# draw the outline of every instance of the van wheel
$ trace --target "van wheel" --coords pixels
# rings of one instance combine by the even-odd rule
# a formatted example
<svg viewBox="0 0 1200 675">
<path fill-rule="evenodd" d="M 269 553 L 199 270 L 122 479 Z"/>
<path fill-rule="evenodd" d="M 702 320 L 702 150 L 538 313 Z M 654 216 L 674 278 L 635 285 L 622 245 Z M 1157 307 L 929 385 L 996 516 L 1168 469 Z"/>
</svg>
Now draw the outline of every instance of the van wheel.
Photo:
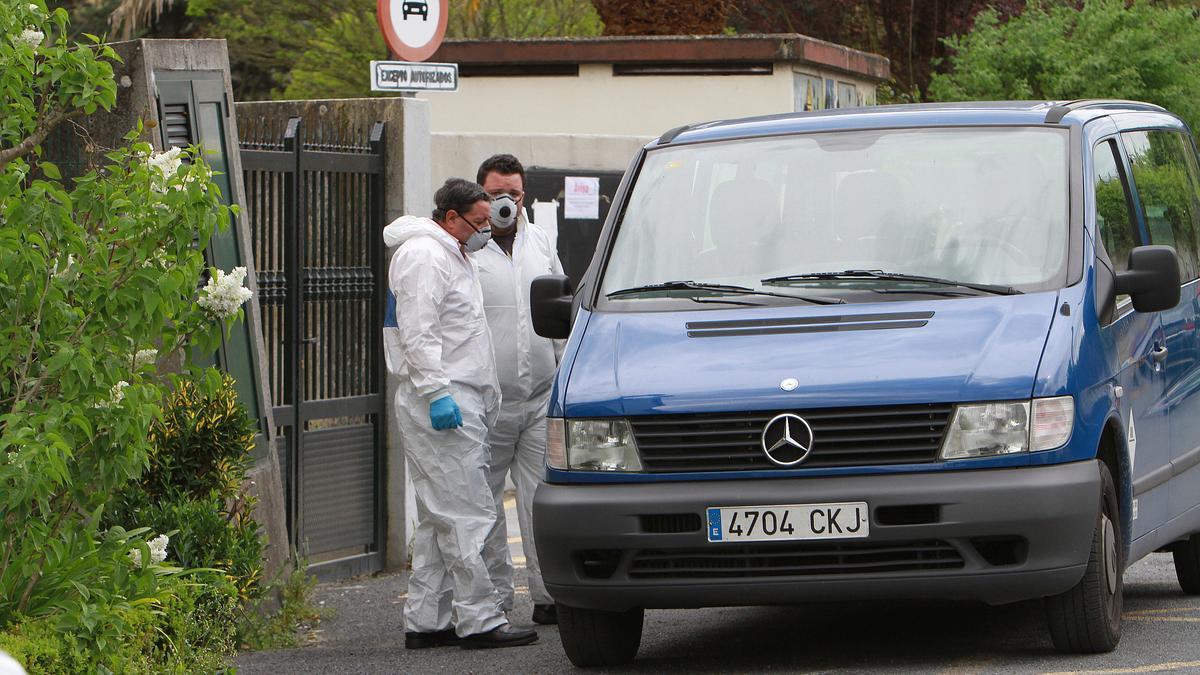
<svg viewBox="0 0 1200 675">
<path fill-rule="evenodd" d="M 559 603 L 558 608 L 558 621 L 560 637 L 567 656 L 574 665 L 580 667 L 621 665 L 631 662 L 635 657 L 639 648 L 643 624 L 644 611 L 639 608 L 618 612 L 576 608 Z"/>
<path fill-rule="evenodd" d="M 1058 651 L 1066 653 L 1103 653 L 1115 649 L 1121 637 L 1121 616 L 1123 604 L 1123 543 L 1117 493 L 1110 473 L 1106 465 L 1100 461 L 1101 492 L 1097 521 L 1093 536 L 1090 555 L 1083 577 L 1076 586 L 1057 596 L 1047 597 L 1044 601 L 1047 619 L 1053 643 Z"/>
<path fill-rule="evenodd" d="M 1174 564 L 1178 580 L 1183 591 L 1190 595 L 1200 595 L 1200 534 L 1195 534 L 1190 536 L 1188 540 L 1176 544 L 1173 550 Z"/>
</svg>

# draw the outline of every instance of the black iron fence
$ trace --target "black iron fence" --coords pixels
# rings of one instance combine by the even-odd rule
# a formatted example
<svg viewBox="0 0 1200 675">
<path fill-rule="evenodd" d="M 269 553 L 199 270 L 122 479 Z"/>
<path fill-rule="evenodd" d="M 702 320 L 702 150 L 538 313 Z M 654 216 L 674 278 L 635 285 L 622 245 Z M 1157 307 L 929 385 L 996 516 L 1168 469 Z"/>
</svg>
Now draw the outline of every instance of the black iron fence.
<svg viewBox="0 0 1200 675">
<path fill-rule="evenodd" d="M 384 157 L 382 121 L 364 129 L 338 128 L 325 124 L 307 125 L 300 117 L 284 118 L 238 114 L 247 219 L 251 226 L 258 285 L 280 459 L 291 539 L 319 576 L 344 576 L 383 569 L 383 478 L 385 411 L 381 333 L 384 308 L 385 254 L 381 234 L 384 223 Z"/>
</svg>

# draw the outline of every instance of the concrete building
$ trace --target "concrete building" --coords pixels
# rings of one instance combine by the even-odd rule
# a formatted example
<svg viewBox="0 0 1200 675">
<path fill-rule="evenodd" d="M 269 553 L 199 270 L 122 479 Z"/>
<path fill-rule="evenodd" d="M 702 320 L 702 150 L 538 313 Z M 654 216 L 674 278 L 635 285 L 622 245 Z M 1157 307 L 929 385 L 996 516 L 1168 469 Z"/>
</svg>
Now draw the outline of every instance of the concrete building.
<svg viewBox="0 0 1200 675">
<path fill-rule="evenodd" d="M 557 133 L 638 136 L 655 135 L 678 125 L 732 117 L 874 104 L 876 85 L 889 76 L 888 62 L 885 58 L 795 34 L 773 35 L 564 38 L 508 40 L 448 40 L 430 60 L 459 64 L 461 80 L 459 92 L 421 94 L 430 100 L 433 132 L 538 134 Z M 502 102 L 511 115 L 480 114 Z"/>
<path fill-rule="evenodd" d="M 888 59 L 797 34 L 765 35 L 568 38 L 505 40 L 447 40 L 430 61 L 459 64 L 461 85 L 458 92 L 420 94 L 430 102 L 433 139 L 433 177 L 436 184 L 450 175 L 472 175 L 475 164 L 493 152 L 512 151 L 528 164 L 566 169 L 623 170 L 639 145 L 669 129 L 683 124 L 756 115 L 875 104 L 876 86 L 889 77 Z"/>
</svg>

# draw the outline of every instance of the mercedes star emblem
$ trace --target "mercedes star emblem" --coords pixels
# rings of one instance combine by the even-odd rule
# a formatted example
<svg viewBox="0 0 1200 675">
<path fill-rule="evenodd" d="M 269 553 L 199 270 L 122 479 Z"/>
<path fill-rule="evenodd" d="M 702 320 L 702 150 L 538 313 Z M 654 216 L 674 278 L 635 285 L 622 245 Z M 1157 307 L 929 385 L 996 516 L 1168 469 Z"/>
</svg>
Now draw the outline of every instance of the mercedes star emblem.
<svg viewBox="0 0 1200 675">
<path fill-rule="evenodd" d="M 805 460 L 811 451 L 814 439 L 811 427 L 802 417 L 788 412 L 775 417 L 768 422 L 762 434 L 762 447 L 768 459 L 775 464 L 782 466 L 793 466 Z"/>
</svg>

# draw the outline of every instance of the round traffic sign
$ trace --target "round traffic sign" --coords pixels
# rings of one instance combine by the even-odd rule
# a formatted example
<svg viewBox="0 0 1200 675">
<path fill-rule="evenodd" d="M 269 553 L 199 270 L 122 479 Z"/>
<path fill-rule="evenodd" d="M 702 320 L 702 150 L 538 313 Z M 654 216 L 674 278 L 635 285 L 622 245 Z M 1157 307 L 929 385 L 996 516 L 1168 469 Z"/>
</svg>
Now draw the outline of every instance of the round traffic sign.
<svg viewBox="0 0 1200 675">
<path fill-rule="evenodd" d="M 414 62 L 427 60 L 438 49 L 445 35 L 448 13 L 448 0 L 377 0 L 377 19 L 390 50 L 400 59 Z"/>
</svg>

